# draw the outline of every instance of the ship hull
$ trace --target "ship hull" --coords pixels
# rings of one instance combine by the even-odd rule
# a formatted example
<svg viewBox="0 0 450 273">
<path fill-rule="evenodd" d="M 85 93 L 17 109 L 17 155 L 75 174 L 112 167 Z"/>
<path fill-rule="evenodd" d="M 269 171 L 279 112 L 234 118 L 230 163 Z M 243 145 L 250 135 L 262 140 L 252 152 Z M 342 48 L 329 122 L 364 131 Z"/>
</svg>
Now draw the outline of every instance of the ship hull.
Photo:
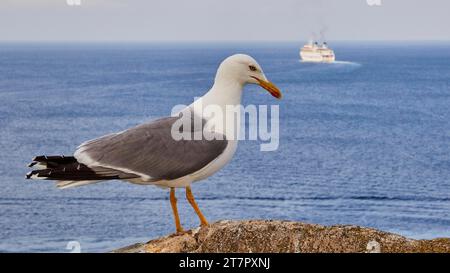
<svg viewBox="0 0 450 273">
<path fill-rule="evenodd" d="M 307 62 L 327 62 L 327 63 L 336 61 L 335 60 L 335 56 L 333 55 L 327 55 L 325 56 L 319 53 L 303 52 L 301 50 L 300 55 L 300 57 L 302 61 Z"/>
</svg>

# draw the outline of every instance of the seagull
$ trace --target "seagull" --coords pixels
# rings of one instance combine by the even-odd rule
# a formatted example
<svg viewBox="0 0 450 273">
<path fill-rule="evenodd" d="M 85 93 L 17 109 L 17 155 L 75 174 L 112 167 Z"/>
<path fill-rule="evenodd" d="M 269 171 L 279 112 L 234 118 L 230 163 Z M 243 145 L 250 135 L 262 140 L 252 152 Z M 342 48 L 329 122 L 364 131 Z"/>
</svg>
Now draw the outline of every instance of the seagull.
<svg viewBox="0 0 450 273">
<path fill-rule="evenodd" d="M 27 179 L 56 180 L 56 186 L 62 189 L 91 184 L 109 180 L 121 180 L 141 185 L 153 185 L 170 189 L 170 200 L 177 233 L 184 232 L 179 218 L 175 188 L 185 188 L 186 198 L 198 216 L 202 227 L 207 226 L 208 222 L 197 205 L 191 189 L 191 183 L 205 179 L 224 167 L 232 158 L 237 148 L 238 139 L 240 108 L 237 108 L 238 113 L 224 110 L 228 106 L 240 106 L 244 87 L 248 84 L 256 84 L 267 90 L 273 97 L 281 98 L 281 91 L 267 79 L 260 65 L 250 56 L 243 54 L 235 54 L 222 61 L 217 70 L 213 85 L 208 92 L 175 115 L 154 120 L 120 132 L 110 134 L 85 142 L 78 146 L 72 156 L 36 156 L 28 166 L 34 169 L 25 175 Z M 190 136 L 199 131 L 206 136 L 200 139 L 186 137 L 181 139 L 174 138 L 174 132 L 186 133 Z M 223 115 L 206 115 L 204 110 L 209 106 L 214 106 L 225 111 Z M 178 131 L 174 129 L 176 123 L 195 122 L 200 119 L 201 126 L 183 126 Z M 224 125 L 231 120 L 232 126 Z"/>
</svg>

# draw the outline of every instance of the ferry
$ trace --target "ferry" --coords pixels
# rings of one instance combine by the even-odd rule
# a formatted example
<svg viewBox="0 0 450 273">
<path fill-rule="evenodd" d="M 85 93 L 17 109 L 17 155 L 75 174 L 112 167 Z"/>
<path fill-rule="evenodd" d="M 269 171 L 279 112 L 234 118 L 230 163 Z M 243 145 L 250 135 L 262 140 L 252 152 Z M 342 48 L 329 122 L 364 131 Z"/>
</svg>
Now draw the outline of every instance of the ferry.
<svg viewBox="0 0 450 273">
<path fill-rule="evenodd" d="M 335 55 L 333 50 L 329 48 L 326 42 L 323 42 L 321 46 L 317 42 L 310 41 L 300 49 L 300 57 L 302 61 L 309 62 L 327 62 L 327 63 L 336 61 L 335 60 Z"/>
</svg>

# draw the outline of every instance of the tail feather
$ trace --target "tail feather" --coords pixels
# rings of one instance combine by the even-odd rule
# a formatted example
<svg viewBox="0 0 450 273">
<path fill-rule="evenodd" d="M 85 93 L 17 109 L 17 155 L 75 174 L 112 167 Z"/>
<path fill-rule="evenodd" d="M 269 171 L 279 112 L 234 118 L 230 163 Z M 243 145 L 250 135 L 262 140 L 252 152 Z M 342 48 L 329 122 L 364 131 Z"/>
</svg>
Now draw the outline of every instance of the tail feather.
<svg viewBox="0 0 450 273">
<path fill-rule="evenodd" d="M 32 179 L 55 180 L 60 181 L 56 184 L 60 188 L 65 188 L 95 183 L 105 180 L 122 179 L 135 178 L 136 176 L 131 174 L 127 174 L 113 169 L 97 167 L 91 168 L 77 161 L 75 157 L 71 156 L 38 156 L 33 159 L 33 161 L 27 166 L 36 168 L 26 174 L 26 179 Z"/>
<path fill-rule="evenodd" d="M 81 186 L 91 184 L 102 182 L 102 180 L 88 180 L 84 181 L 58 181 L 56 184 L 56 186 L 60 189 L 64 189 Z"/>
</svg>

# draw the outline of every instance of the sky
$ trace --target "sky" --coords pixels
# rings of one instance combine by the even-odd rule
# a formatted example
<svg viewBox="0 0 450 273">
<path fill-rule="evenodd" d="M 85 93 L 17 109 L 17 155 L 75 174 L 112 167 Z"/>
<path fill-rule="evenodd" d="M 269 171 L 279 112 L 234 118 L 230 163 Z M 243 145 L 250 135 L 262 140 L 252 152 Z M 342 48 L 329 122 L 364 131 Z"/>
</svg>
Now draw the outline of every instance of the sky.
<svg viewBox="0 0 450 273">
<path fill-rule="evenodd" d="M 320 39 L 321 33 L 328 40 L 450 40 L 450 1 L 446 0 L 0 0 L 0 41 L 254 41 L 293 41 L 304 40 L 315 37 Z M 78 1 L 81 5 L 70 5 Z"/>
</svg>

